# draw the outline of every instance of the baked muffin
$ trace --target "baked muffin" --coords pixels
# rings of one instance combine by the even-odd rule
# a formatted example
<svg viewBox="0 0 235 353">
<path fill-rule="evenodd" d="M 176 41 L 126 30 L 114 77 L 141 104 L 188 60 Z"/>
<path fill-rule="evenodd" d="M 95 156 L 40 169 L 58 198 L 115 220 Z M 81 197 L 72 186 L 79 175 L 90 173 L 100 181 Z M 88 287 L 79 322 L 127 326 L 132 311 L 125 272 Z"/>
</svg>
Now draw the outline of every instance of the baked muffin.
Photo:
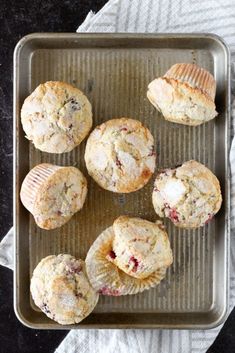
<svg viewBox="0 0 235 353">
<path fill-rule="evenodd" d="M 115 220 L 113 227 L 115 235 L 113 243 L 113 250 L 115 257 L 113 261 L 118 268 L 130 275 L 137 278 L 146 278 L 158 269 L 164 267 L 170 266 L 173 260 L 168 236 L 161 222 L 159 223 L 154 223 L 140 218 L 136 218 L 125 216 L 121 216 Z"/>
<path fill-rule="evenodd" d="M 148 86 L 147 96 L 149 100 L 163 115 L 165 119 L 176 123 L 195 126 L 206 122 L 216 117 L 217 113 L 214 101 L 215 100 L 216 84 L 214 77 L 207 71 L 194 64 L 179 63 L 174 65 L 168 70 L 164 76 L 154 79 Z"/>
<path fill-rule="evenodd" d="M 148 182 L 154 171 L 155 165 L 154 139 L 149 130 L 142 125 L 140 121 L 125 118 L 110 120 L 98 126 L 93 130 L 88 139 L 85 152 L 85 160 L 88 172 L 97 183 L 103 188 L 110 191 L 121 193 L 127 193 L 135 191 L 143 187 Z"/>
<path fill-rule="evenodd" d="M 83 207 L 87 192 L 87 184 L 86 179 L 78 169 L 74 167 L 63 167 L 44 163 L 36 166 L 28 173 L 23 182 L 21 187 L 20 196 L 22 202 L 25 207 L 34 217 L 35 221 L 40 228 L 47 229 L 52 229 L 60 227 L 64 224 L 78 211 Z"/>
<path fill-rule="evenodd" d="M 174 169 L 167 169 L 158 174 L 155 181 L 152 197 L 153 205 L 156 212 L 160 217 L 168 217 L 176 226 L 186 228 L 195 228 L 203 226 L 211 220 L 221 207 L 222 199 L 219 181 L 213 173 L 201 163 L 193 160 L 186 162 L 181 166 Z"/>
<path fill-rule="evenodd" d="M 70 151 L 80 144 L 90 131 L 92 124 L 92 112 L 91 105 L 86 96 L 78 89 L 64 82 L 50 81 L 38 86 L 25 100 L 21 110 L 21 122 L 27 138 L 32 141 L 35 147 L 42 151 L 50 153 L 62 153 Z"/>
<path fill-rule="evenodd" d="M 153 261 L 149 260 L 151 250 L 146 250 L 147 246 L 139 241 L 137 246 L 139 259 L 142 254 L 140 269 L 145 262 L 145 276 L 143 275 L 144 269 L 142 271 L 138 268 L 139 278 L 132 276 L 135 271 L 133 266 L 134 271 L 124 271 L 117 266 L 123 259 L 122 257 L 118 263 L 117 259 L 117 255 L 114 251 L 114 244 L 116 236 L 114 227 L 110 227 L 101 233 L 92 245 L 87 254 L 86 261 L 87 275 L 94 289 L 103 295 L 116 296 L 137 294 L 158 285 L 165 276 L 167 267 L 172 263 L 172 253 L 170 248 L 169 241 L 165 239 L 165 243 L 163 246 L 160 240 L 155 248 L 153 244 L 155 255 L 156 266 Z M 133 263 L 131 255 L 129 258 L 131 264 Z M 134 217 L 129 221 L 134 223 Z M 120 221 L 124 222 L 124 215 Z M 160 253 L 160 251 L 165 252 L 165 255 Z M 148 265 L 150 262 L 151 270 Z M 130 218 L 126 217 L 128 222 Z M 141 252 L 139 248 L 143 248 Z M 163 231 L 165 238 L 165 232 Z"/>
<path fill-rule="evenodd" d="M 68 254 L 60 254 L 59 256 L 51 255 L 41 260 L 34 270 L 31 281 L 30 290 L 35 303 L 48 317 L 58 322 L 59 324 L 66 325 L 78 323 L 90 314 L 98 302 L 99 295 L 95 291 L 90 284 L 86 274 L 85 263 L 81 260 L 77 260 L 72 256 Z"/>
</svg>

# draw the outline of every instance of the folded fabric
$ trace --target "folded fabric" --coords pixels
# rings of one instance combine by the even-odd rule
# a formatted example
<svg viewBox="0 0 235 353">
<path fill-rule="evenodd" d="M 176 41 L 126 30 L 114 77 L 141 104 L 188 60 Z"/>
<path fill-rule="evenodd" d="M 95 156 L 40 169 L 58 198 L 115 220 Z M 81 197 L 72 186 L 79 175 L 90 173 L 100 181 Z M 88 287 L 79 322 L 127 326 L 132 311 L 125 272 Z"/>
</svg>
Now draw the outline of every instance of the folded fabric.
<svg viewBox="0 0 235 353">
<path fill-rule="evenodd" d="M 7 267 L 12 270 L 13 270 L 14 266 L 14 261 L 13 257 L 14 249 L 13 250 L 14 244 L 14 231 L 13 226 L 8 232 L 1 242 L 0 245 L 0 265 Z"/>
</svg>

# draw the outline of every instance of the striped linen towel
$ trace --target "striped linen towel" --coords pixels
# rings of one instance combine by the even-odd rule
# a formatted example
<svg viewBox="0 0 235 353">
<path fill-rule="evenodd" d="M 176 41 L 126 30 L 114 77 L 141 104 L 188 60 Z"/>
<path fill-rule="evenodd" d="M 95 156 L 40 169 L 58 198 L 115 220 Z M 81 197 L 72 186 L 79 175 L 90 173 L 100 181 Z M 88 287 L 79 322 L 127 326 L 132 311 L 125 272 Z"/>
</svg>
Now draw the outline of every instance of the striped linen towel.
<svg viewBox="0 0 235 353">
<path fill-rule="evenodd" d="M 81 26 L 76 31 L 81 32 L 137 32 L 141 33 L 148 32 L 170 33 L 177 32 L 213 32 L 224 38 L 229 45 L 231 50 L 235 50 L 235 32 L 234 28 L 235 8 L 235 0 L 225 0 L 221 1 L 217 0 L 198 1 L 186 0 L 175 1 L 171 0 L 111 0 L 96 14 L 90 12 Z M 210 330 L 132 330 L 71 330 L 55 352 L 60 353 L 146 353 L 152 352 L 163 353 L 205 353 L 222 327 Z M 230 308 L 234 308 L 235 302 L 235 201 L 235 139 L 233 139 L 230 153 L 231 175 L 231 260 L 230 297 Z M 13 238 L 13 230 L 10 230 L 0 245 L 0 264 L 12 268 Z M 235 65 L 232 64 L 232 124 L 235 120 L 235 105 L 233 98 L 235 94 Z M 235 53 L 232 52 L 232 63 L 235 58 Z M 234 126 L 231 130 L 233 137 Z"/>
</svg>

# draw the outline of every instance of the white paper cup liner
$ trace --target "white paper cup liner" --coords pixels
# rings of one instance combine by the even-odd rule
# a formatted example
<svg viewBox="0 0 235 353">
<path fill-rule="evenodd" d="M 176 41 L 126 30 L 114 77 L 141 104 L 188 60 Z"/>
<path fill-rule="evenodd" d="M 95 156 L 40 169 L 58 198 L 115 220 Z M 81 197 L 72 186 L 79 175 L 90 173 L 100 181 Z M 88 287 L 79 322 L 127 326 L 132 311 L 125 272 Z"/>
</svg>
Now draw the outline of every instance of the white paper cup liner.
<svg viewBox="0 0 235 353">
<path fill-rule="evenodd" d="M 108 260 L 107 255 L 109 255 L 112 250 L 112 246 L 114 235 L 113 227 L 111 226 L 101 233 L 92 245 L 88 252 L 85 262 L 86 262 L 87 275 L 94 289 L 101 294 L 105 295 L 118 296 L 130 294 L 136 294 L 156 286 L 166 276 L 166 269 L 165 267 L 158 270 L 148 277 L 144 279 L 138 279 L 128 275 L 121 270 L 117 268 L 117 266 Z"/>
<path fill-rule="evenodd" d="M 191 87 L 200 89 L 203 93 L 207 95 L 214 101 L 215 97 L 216 89 L 216 83 L 214 77 L 206 70 L 194 64 L 186 63 L 179 63 L 172 66 L 166 73 L 164 77 L 173 79 L 178 80 L 182 82 L 188 83 Z"/>
<path fill-rule="evenodd" d="M 61 168 L 62 167 L 50 164 L 44 163 L 36 166 L 31 170 L 29 172 L 26 176 L 22 184 L 20 193 L 20 197 L 23 204 L 26 209 L 33 214 L 33 211 L 35 200 L 40 189 L 43 184 L 47 181 L 50 176 L 54 174 L 57 170 Z"/>
</svg>

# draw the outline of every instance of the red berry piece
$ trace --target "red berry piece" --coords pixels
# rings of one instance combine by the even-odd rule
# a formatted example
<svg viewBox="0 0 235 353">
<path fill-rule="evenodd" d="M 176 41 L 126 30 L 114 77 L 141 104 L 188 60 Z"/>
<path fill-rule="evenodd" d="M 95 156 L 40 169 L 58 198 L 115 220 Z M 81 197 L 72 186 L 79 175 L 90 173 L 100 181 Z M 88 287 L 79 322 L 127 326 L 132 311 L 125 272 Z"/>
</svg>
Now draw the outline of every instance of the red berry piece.
<svg viewBox="0 0 235 353">
<path fill-rule="evenodd" d="M 117 290 L 108 288 L 107 286 L 103 287 L 98 291 L 99 294 L 111 296 L 120 296 L 120 292 Z"/>
<path fill-rule="evenodd" d="M 139 265 L 139 261 L 133 256 L 132 256 L 129 261 L 131 264 L 131 262 L 135 264 L 134 265 L 132 269 L 133 272 L 136 272 Z"/>
</svg>

